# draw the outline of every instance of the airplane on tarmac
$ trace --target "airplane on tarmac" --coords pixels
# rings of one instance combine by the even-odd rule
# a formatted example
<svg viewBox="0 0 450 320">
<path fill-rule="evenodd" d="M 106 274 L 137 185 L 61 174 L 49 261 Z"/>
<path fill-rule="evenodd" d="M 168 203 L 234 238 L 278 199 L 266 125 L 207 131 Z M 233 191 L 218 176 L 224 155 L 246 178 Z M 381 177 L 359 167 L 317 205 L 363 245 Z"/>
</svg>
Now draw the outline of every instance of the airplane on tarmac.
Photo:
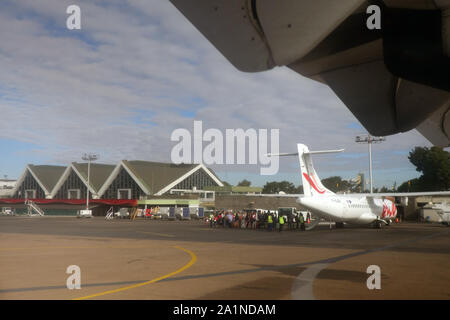
<svg viewBox="0 0 450 320">
<path fill-rule="evenodd" d="M 394 202 L 388 199 L 382 199 L 388 196 L 409 196 L 445 194 L 450 196 L 450 192 L 397 193 L 375 194 L 356 194 L 338 195 L 324 187 L 313 166 L 311 155 L 320 154 L 338 153 L 344 151 L 344 149 L 319 151 L 310 151 L 306 145 L 302 144 L 297 144 L 298 151 L 294 153 L 266 154 L 269 156 L 298 156 L 301 170 L 304 193 L 303 197 L 298 197 L 297 202 L 303 207 L 308 210 L 314 215 L 327 220 L 331 220 L 336 222 L 336 228 L 342 228 L 345 223 L 360 225 L 372 225 L 376 228 L 380 228 L 384 225 L 389 225 L 397 216 L 397 208 Z"/>
</svg>

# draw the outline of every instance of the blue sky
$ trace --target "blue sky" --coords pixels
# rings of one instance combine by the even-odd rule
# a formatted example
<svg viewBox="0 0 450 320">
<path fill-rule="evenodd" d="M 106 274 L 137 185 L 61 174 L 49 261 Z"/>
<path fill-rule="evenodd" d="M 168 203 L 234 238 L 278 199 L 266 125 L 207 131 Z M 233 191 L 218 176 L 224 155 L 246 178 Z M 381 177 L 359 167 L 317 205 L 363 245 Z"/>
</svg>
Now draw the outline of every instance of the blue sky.
<svg viewBox="0 0 450 320">
<path fill-rule="evenodd" d="M 170 153 L 174 143 L 170 141 L 171 132 L 178 128 L 192 129 L 194 120 L 202 120 L 204 128 L 280 129 L 280 152 L 292 151 L 299 142 L 307 144 L 311 150 L 345 148 L 347 153 L 315 159 L 316 170 L 322 178 L 336 174 L 351 179 L 361 172 L 368 173 L 367 146 L 354 143 L 355 136 L 364 133 L 364 129 L 344 105 L 327 86 L 306 78 L 286 68 L 280 68 L 260 73 L 244 73 L 237 70 L 167 1 L 153 0 L 68 1 L 64 0 L 3 1 L 0 16 L 0 115 L 1 119 L 0 134 L 0 176 L 18 177 L 27 163 L 42 164 L 66 164 L 72 161 L 80 161 L 81 154 L 92 151 L 100 154 L 100 162 L 115 163 L 123 159 L 137 159 L 157 161 L 170 161 Z M 426 139 L 415 130 L 389 137 L 385 143 L 374 146 L 375 186 L 398 184 L 419 175 L 407 159 L 408 153 L 414 146 L 430 146 Z M 259 176 L 259 166 L 220 165 L 212 166 L 222 179 L 234 184 L 245 178 L 261 186 L 267 181 L 286 180 L 299 184 L 297 159 L 283 159 L 280 163 L 280 173 L 274 176 Z M 82 30 L 71 31 L 66 28 L 66 7 L 78 3 L 82 13 Z"/>
</svg>

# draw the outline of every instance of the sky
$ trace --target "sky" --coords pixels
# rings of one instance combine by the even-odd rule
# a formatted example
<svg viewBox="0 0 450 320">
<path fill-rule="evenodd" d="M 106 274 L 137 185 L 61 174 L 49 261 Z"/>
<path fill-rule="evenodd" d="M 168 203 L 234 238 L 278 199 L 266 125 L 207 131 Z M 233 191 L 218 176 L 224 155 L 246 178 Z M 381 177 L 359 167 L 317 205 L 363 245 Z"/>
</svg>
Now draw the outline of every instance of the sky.
<svg viewBox="0 0 450 320">
<path fill-rule="evenodd" d="M 368 146 L 355 143 L 355 136 L 366 131 L 328 86 L 304 77 L 285 67 L 259 73 L 244 73 L 234 68 L 169 1 L 151 0 L 68 1 L 64 0 L 3 0 L 0 15 L 0 151 L 0 177 L 18 178 L 28 163 L 66 165 L 73 161 L 80 161 L 84 152 L 95 152 L 100 156 L 99 162 L 115 164 L 122 159 L 171 162 L 171 150 L 177 144 L 170 139 L 174 129 L 184 128 L 192 132 L 194 120 L 202 121 L 204 129 L 280 129 L 280 152 L 293 152 L 297 143 L 304 143 L 312 150 L 346 148 L 343 154 L 317 156 L 313 161 L 320 178 L 338 175 L 348 179 L 363 171 L 368 176 Z M 385 143 L 373 145 L 374 185 L 390 187 L 420 175 L 408 160 L 408 153 L 416 146 L 432 146 L 418 131 L 412 131 L 388 137 Z M 262 186 L 268 181 L 288 180 L 297 185 L 301 183 L 297 158 L 282 158 L 278 175 L 261 176 L 259 165 L 211 165 L 222 180 L 235 184 L 246 178 L 256 186 Z M 73 3 L 81 7 L 81 30 L 68 30 L 66 8 Z"/>
</svg>

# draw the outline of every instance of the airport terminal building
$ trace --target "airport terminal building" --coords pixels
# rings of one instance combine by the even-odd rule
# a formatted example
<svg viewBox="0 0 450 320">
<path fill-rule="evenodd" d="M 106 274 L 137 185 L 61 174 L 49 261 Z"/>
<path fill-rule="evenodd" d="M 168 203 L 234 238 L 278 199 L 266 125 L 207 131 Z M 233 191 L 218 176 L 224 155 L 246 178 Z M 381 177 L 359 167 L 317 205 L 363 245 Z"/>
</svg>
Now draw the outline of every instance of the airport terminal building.
<svg viewBox="0 0 450 320">
<path fill-rule="evenodd" d="M 88 171 L 88 163 L 72 163 L 67 166 L 37 165 L 27 165 L 14 187 L 7 190 L 0 198 L 0 203 L 7 205 L 24 205 L 28 199 L 40 205 L 53 206 L 59 205 L 83 207 L 89 190 L 89 197 L 92 205 L 103 206 L 115 205 L 120 206 L 159 206 L 188 206 L 198 207 L 200 202 L 199 197 L 191 194 L 192 190 L 202 192 L 204 188 L 213 187 L 223 187 L 223 184 L 213 171 L 202 164 L 178 164 L 144 161 L 132 161 L 124 160 L 116 165 L 91 163 Z"/>
</svg>

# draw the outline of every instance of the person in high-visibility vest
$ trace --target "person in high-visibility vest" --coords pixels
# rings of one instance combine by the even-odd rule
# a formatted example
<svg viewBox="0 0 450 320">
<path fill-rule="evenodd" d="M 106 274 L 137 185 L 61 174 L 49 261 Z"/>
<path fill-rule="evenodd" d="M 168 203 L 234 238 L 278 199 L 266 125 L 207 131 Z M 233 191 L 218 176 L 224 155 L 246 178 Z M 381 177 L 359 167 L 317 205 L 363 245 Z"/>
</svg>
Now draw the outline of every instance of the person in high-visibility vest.
<svg viewBox="0 0 450 320">
<path fill-rule="evenodd" d="M 281 215 L 280 214 L 279 221 L 279 232 L 281 232 L 283 228 L 285 221 L 284 222 L 284 217 Z"/>
<path fill-rule="evenodd" d="M 299 213 L 299 217 L 300 227 L 301 231 L 305 231 L 305 221 L 304 217 L 302 213 Z"/>
<path fill-rule="evenodd" d="M 269 213 L 268 218 L 268 231 L 272 231 L 273 225 L 273 217 L 271 213 Z"/>
<path fill-rule="evenodd" d="M 212 212 L 209 216 L 210 227 L 212 228 L 213 226 L 214 220 L 214 216 Z"/>
</svg>

